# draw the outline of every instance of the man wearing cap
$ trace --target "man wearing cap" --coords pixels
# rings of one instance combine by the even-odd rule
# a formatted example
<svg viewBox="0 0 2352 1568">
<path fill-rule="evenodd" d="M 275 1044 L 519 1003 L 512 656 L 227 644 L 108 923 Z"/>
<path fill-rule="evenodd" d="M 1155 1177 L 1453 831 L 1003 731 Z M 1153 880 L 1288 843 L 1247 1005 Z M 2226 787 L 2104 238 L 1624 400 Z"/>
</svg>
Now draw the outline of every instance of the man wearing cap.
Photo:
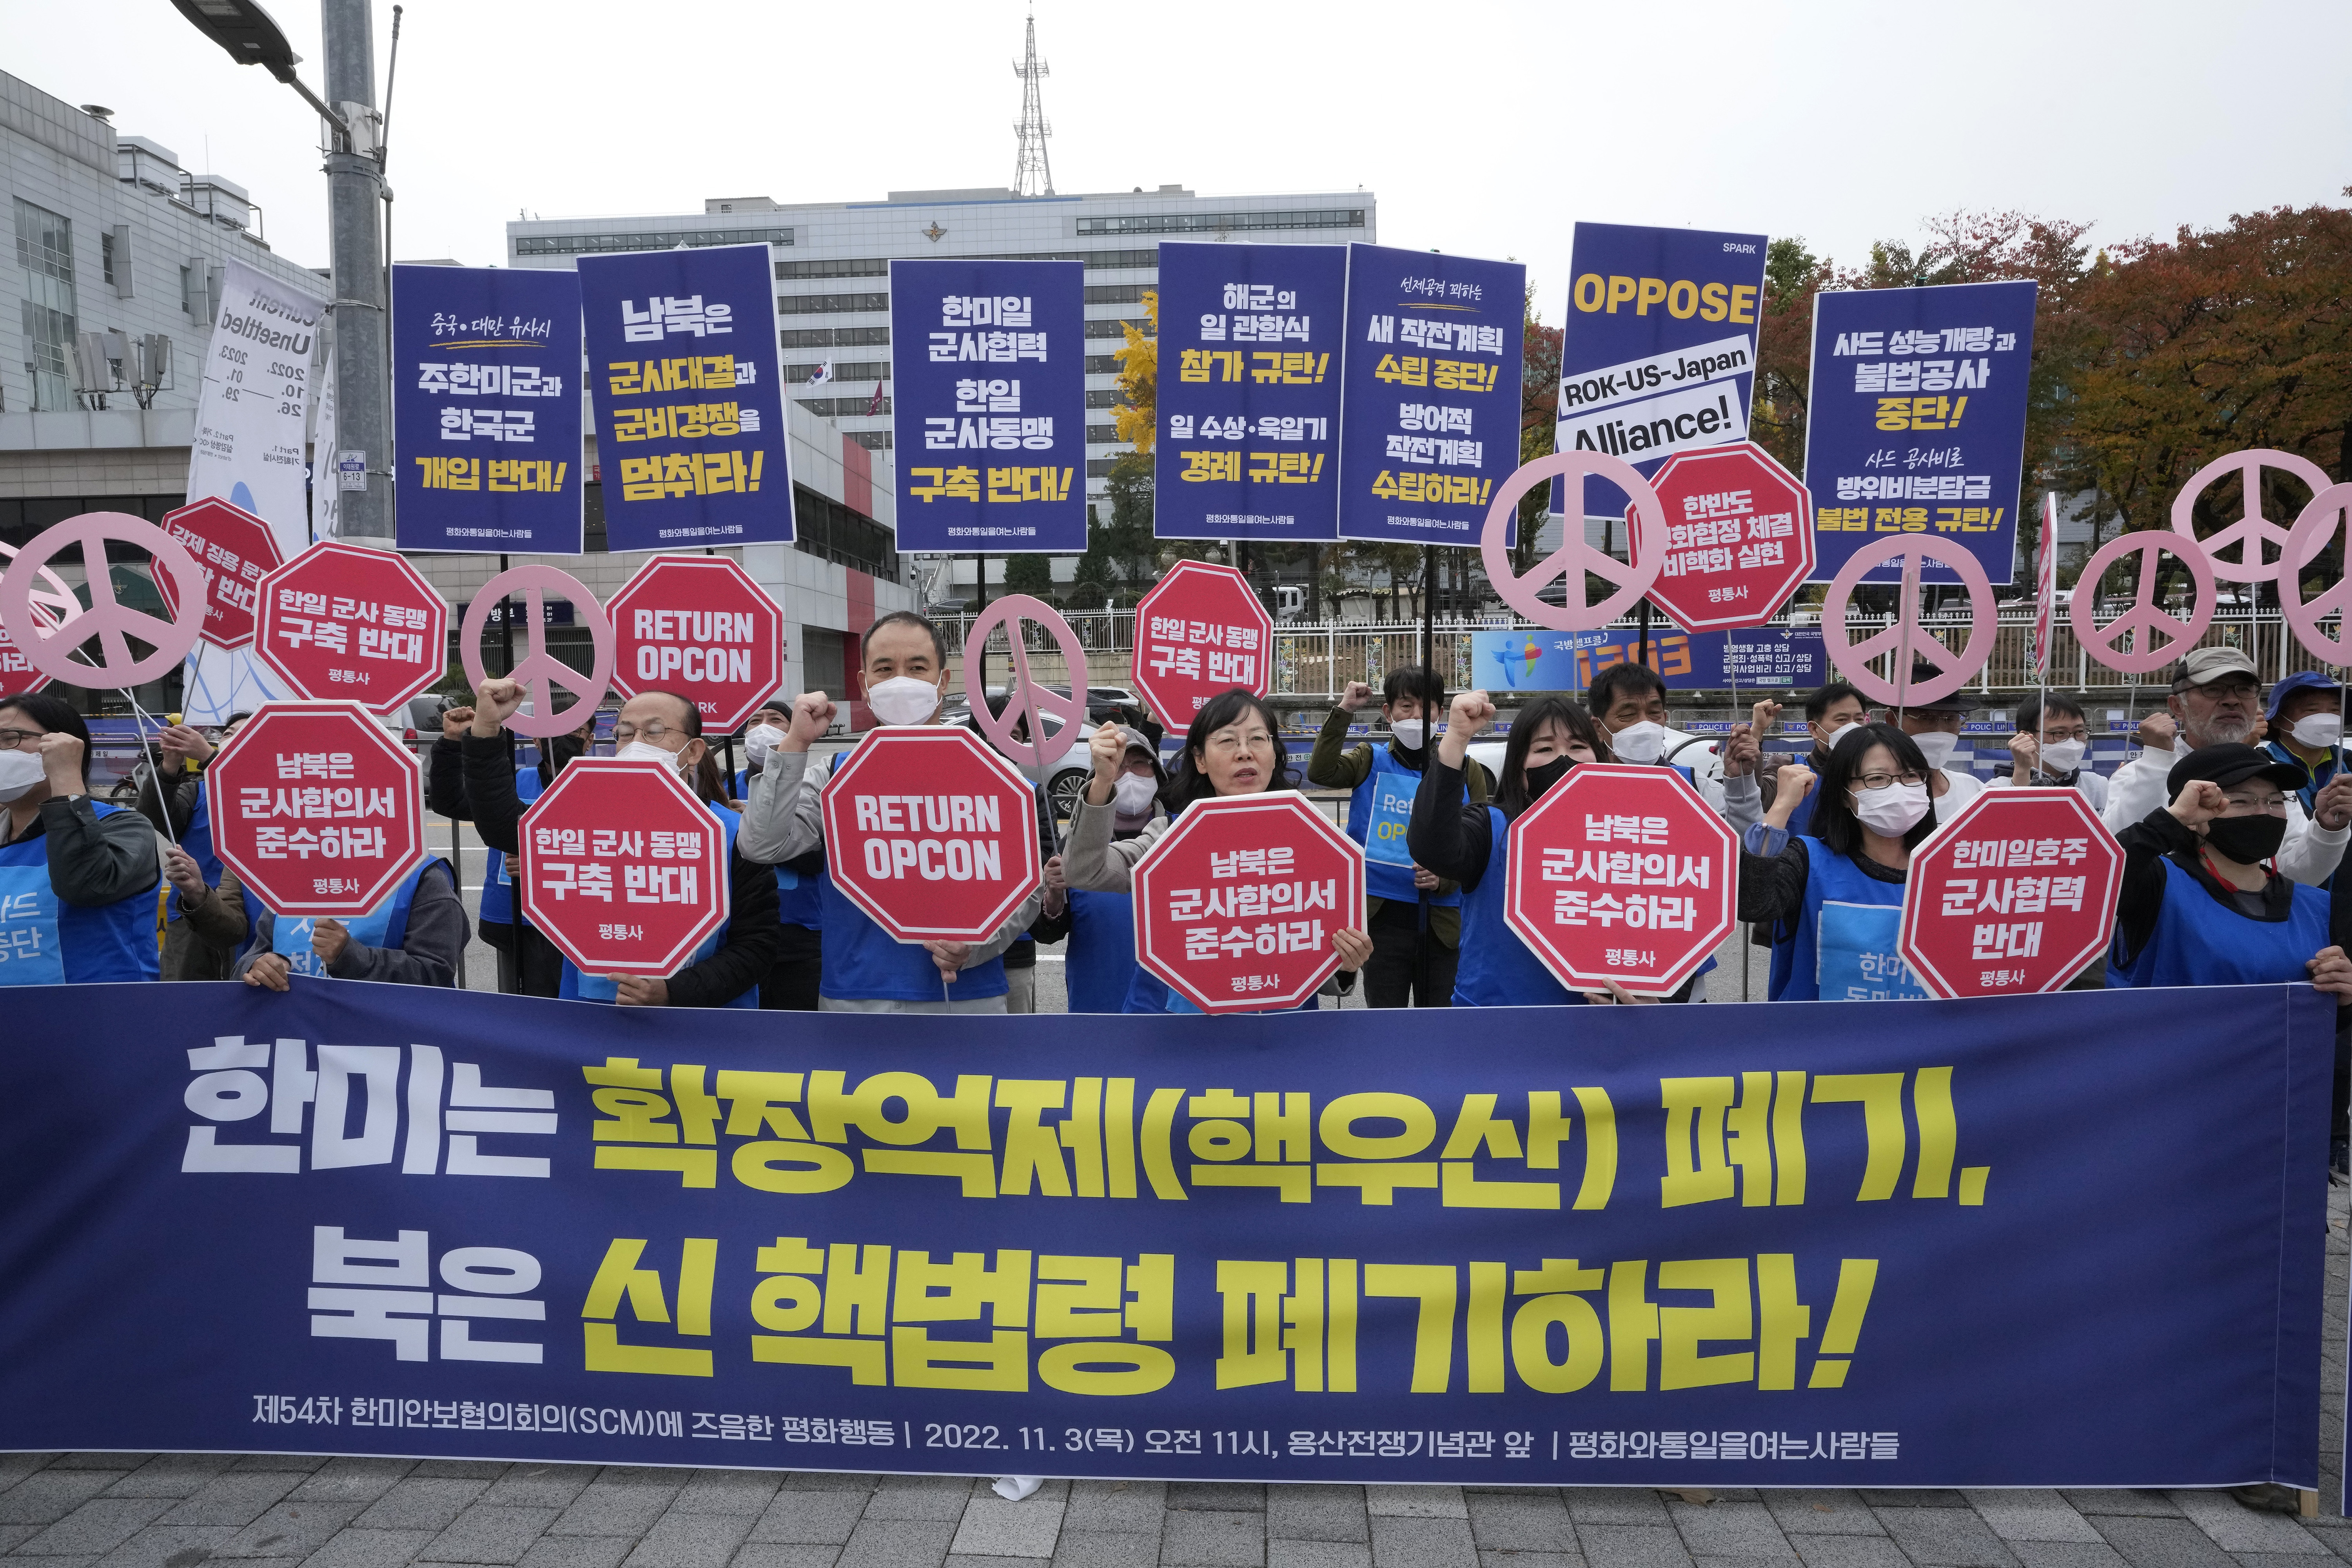
<svg viewBox="0 0 2352 1568">
<path fill-rule="evenodd" d="M 2169 784 L 2171 770 L 2192 752 L 2217 745 L 2246 745 L 2261 705 L 2261 682 L 2253 665 L 2243 652 L 2229 646 L 2197 648 L 2182 660 L 2168 702 L 2168 713 L 2150 716 L 2137 726 L 2142 751 L 2112 775 L 2103 821 L 2117 835 L 2168 805 L 2178 793 Z M 2339 773 L 2315 793 L 2309 814 L 2293 793 L 2285 800 L 2284 840 L 2271 858 L 2279 874 L 2313 888 L 2324 885 L 2336 870 L 2352 830 L 2352 773 Z"/>
<path fill-rule="evenodd" d="M 1947 767 L 1957 749 L 1966 720 L 1979 706 L 1963 693 L 1958 692 L 1928 701 L 1913 701 L 1897 708 L 1891 706 L 1881 711 L 1880 721 L 1898 727 L 1916 742 L 1929 765 L 1930 806 L 1937 822 L 1948 822 L 1984 788 L 1984 783 L 1971 771 Z M 1914 664 L 1913 685 L 1925 684 L 1935 673 L 1923 660 Z"/>
<path fill-rule="evenodd" d="M 2264 749 L 2278 760 L 2302 769 L 2304 781 L 2292 792 L 2306 816 L 2313 815 L 2318 795 L 2342 772 L 2343 686 L 2324 672 L 2305 670 L 2288 675 L 2273 688 L 2267 709 L 2268 738 Z"/>
</svg>

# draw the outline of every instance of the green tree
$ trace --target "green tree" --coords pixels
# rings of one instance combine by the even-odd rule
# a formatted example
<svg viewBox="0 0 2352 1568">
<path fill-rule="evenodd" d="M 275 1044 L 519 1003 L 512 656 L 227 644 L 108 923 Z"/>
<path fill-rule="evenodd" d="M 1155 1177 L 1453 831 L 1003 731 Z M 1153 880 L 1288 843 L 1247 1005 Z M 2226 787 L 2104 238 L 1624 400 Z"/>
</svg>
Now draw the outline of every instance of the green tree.
<svg viewBox="0 0 2352 1568">
<path fill-rule="evenodd" d="M 1038 553 L 1020 553 L 1008 556 L 1003 580 L 1003 588 L 1004 593 L 1027 595 L 1052 604 L 1055 598 L 1051 556 Z"/>
</svg>

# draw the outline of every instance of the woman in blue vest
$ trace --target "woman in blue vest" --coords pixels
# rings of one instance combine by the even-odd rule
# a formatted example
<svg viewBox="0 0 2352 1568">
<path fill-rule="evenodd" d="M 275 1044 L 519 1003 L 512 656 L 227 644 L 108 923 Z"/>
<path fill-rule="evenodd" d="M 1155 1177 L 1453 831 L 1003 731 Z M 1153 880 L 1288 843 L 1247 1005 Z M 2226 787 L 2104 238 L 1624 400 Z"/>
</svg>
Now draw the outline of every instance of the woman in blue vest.
<svg viewBox="0 0 2352 1568">
<path fill-rule="evenodd" d="M 745 860 L 736 849 L 740 818 L 719 800 L 716 771 L 700 766 L 709 755 L 695 703 L 672 692 L 646 690 L 620 709 L 614 729 L 617 758 L 653 762 L 678 770 L 722 828 L 728 850 L 730 914 L 727 923 L 698 947 L 688 963 L 669 977 L 583 975 L 566 959 L 551 978 L 523 971 L 526 994 L 635 1005 L 757 1007 L 759 982 L 771 967 L 779 945 L 776 884 L 770 868 Z M 463 741 L 466 788 L 484 844 L 510 855 L 517 853 L 522 809 L 500 728 L 521 703 L 522 687 L 510 679 L 488 680 L 478 690 L 469 731 Z M 517 932 L 544 942 L 516 910 Z"/>
<path fill-rule="evenodd" d="M 1168 988 L 1138 963 L 1131 894 L 1067 887 L 1064 858 L 1056 855 L 1048 863 L 1045 913 L 1054 914 L 1056 898 L 1066 900 L 1071 921 L 1066 952 L 1066 1010 L 1075 1013 L 1158 1013 L 1167 1011 Z M 1160 814 L 1160 795 L 1168 782 L 1155 746 L 1142 731 L 1129 727 L 1122 731 L 1125 747 L 1111 801 L 1113 843 L 1139 837 Z"/>
<path fill-rule="evenodd" d="M 247 896 L 246 905 L 257 910 L 251 943 L 237 961 L 234 975 L 250 985 L 285 992 L 291 975 L 453 987 L 471 933 L 448 861 L 430 857 L 413 868 L 391 895 L 366 914 L 343 919 L 276 914 Z M 224 873 L 224 891 L 242 891 L 233 871 Z"/>
<path fill-rule="evenodd" d="M 1407 839 L 1413 860 L 1463 887 L 1462 955 L 1451 1004 L 1455 1006 L 1583 1005 L 1588 997 L 1561 984 L 1505 921 L 1508 826 L 1579 763 L 1612 760 L 1606 742 L 1587 710 L 1566 698 L 1543 698 L 1517 710 L 1508 733 L 1501 771 L 1489 803 L 1465 800 L 1465 769 L 1471 740 L 1492 726 L 1497 710 L 1484 690 L 1461 693 L 1453 701 L 1448 726 L 1413 804 Z"/>
<path fill-rule="evenodd" d="M 34 692 L 0 701 L 0 803 L 5 809 L 5 839 L 0 843 L 0 985 L 156 980 L 159 976 L 155 891 L 162 875 L 153 829 L 139 813 L 93 802 L 88 794 L 89 733 L 82 717 L 58 696 Z"/>
<path fill-rule="evenodd" d="M 1129 732 L 1117 723 L 1104 723 L 1090 741 L 1093 777 L 1074 808 L 1063 871 L 1072 889 L 1113 893 L 1130 893 L 1132 868 L 1181 811 L 1193 801 L 1297 788 L 1297 777 L 1289 769 L 1277 719 L 1265 701 L 1244 689 L 1234 688 L 1208 700 L 1189 727 L 1180 768 L 1163 795 L 1172 816 L 1156 817 L 1130 838 L 1114 837 L 1117 793 L 1123 772 Z M 1360 927 L 1344 927 L 1330 933 L 1342 970 L 1360 970 L 1371 951 L 1370 938 Z M 1171 989 L 1166 1011 L 1198 1012 L 1198 1008 Z M 1316 1010 L 1318 999 L 1312 995 L 1291 1011 Z"/>
<path fill-rule="evenodd" d="M 507 854 L 486 842 L 486 858 L 478 910 L 478 934 L 495 951 L 499 990 L 509 994 L 553 994 L 562 958 L 541 933 L 515 918 L 511 868 Z M 457 820 L 473 820 L 475 814 L 466 786 L 467 752 L 464 742 L 475 712 L 470 706 L 450 706 L 443 714 L 443 738 L 430 750 L 426 772 L 426 806 L 432 813 Z M 535 763 L 509 770 L 515 796 L 525 805 L 538 797 L 571 759 L 587 754 L 593 742 L 593 716 L 575 731 L 537 741 Z M 502 743 L 505 757 L 512 758 L 511 741 Z"/>
<path fill-rule="evenodd" d="M 1772 949 L 1767 1000 L 1869 1000 L 1924 998 L 1927 994 L 1898 954 L 1900 911 L 1911 854 L 1934 830 L 1927 758 L 1914 740 L 1895 726 L 1877 722 L 1848 729 L 1819 766 L 1793 765 L 1780 768 L 1773 800 L 1762 822 L 1748 830 L 1741 858 L 1738 915 L 1770 930 Z M 1808 834 L 1792 835 L 1787 826 L 1792 813 L 1817 790 Z"/>
</svg>

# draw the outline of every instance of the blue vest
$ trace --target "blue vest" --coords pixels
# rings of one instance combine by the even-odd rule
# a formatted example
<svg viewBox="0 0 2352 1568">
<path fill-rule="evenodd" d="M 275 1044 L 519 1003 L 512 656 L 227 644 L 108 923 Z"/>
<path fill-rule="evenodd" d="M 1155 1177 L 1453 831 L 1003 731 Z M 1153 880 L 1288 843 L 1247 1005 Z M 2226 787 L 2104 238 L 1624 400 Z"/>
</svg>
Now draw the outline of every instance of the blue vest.
<svg viewBox="0 0 2352 1568">
<path fill-rule="evenodd" d="M 511 924 L 514 921 L 512 879 L 504 853 L 492 847 L 488 854 L 478 909 L 478 921 L 488 923 Z M 538 798 L 543 787 L 537 767 L 518 768 L 514 776 L 518 799 L 526 805 Z"/>
<path fill-rule="evenodd" d="M 195 861 L 207 885 L 215 888 L 220 885 L 224 868 L 215 851 L 209 817 L 209 796 L 207 785 L 200 778 L 194 805 L 189 823 L 180 836 L 179 844 Z M 177 921 L 184 917 L 178 898 L 167 899 L 167 921 Z M 252 920 L 248 913 L 247 929 L 250 933 Z"/>
<path fill-rule="evenodd" d="M 2304 771 L 2308 781 L 2294 793 L 2307 820 L 2315 816 L 2315 800 L 2320 792 L 2342 769 L 2345 754 L 2340 747 L 2336 750 L 2328 763 L 2315 768 L 2293 752 L 2281 742 L 2270 741 L 2262 748 L 2274 758 Z M 2336 874 L 2333 870 L 2328 877 L 2316 886 L 2322 889 L 2332 890 Z"/>
<path fill-rule="evenodd" d="M 47 868 L 48 837 L 45 834 L 0 847 L 0 986 L 158 980 L 160 970 L 152 887 L 104 906 L 92 908 L 64 903 L 52 889 Z M 102 819 L 121 808 L 92 801 L 93 811 Z"/>
<path fill-rule="evenodd" d="M 416 890 L 425 871 L 439 865 L 455 884 L 455 876 L 446 860 L 436 858 L 422 860 L 387 899 L 365 915 L 341 919 L 354 944 L 397 951 L 404 946 L 406 927 Z M 272 910 L 272 951 L 286 958 L 292 973 L 320 979 L 331 978 L 327 963 L 317 955 L 311 944 L 316 916 L 284 916 Z"/>
<path fill-rule="evenodd" d="M 2120 965 L 2121 934 L 2110 953 L 2106 984 L 2112 988 L 2299 983 L 2308 981 L 2307 961 L 2331 944 L 2331 894 L 2290 881 L 2292 899 L 2287 920 L 2273 921 L 2252 919 L 2216 900 L 2195 878 L 2167 858 L 2161 862 L 2166 879 L 2158 920 L 2149 938 L 2128 965 Z"/>
<path fill-rule="evenodd" d="M 1131 895 L 1072 889 L 1067 894 L 1072 918 L 1065 966 L 1068 1012 L 1077 1013 L 1160 1012 L 1165 1010 L 1165 985 L 1141 969 L 1137 958 Z M 1150 1006 L 1127 1006 L 1130 990 L 1140 983 L 1152 994 Z"/>
<path fill-rule="evenodd" d="M 567 957 L 562 962 L 559 991 L 560 998 L 613 1004 L 617 998 L 617 984 L 607 976 L 583 974 Z M 725 807 L 706 802 L 706 807 L 721 825 L 724 842 L 721 875 L 729 874 L 740 824 L 739 815 Z M 688 957 L 681 968 L 707 960 L 723 945 L 731 927 L 731 919 L 698 944 Z M 756 1010 L 760 1005 L 757 984 L 722 1005 L 730 1007 Z"/>
<path fill-rule="evenodd" d="M 1815 773 L 1815 784 L 1792 810 L 1789 820 L 1788 832 L 1793 836 L 1801 836 L 1809 831 L 1811 819 L 1821 794 L 1819 769 L 1813 765 L 1811 753 L 1808 752 L 1803 759 L 1804 763 Z"/>
<path fill-rule="evenodd" d="M 945 984 L 929 952 L 920 943 L 899 943 L 840 891 L 827 869 L 815 879 L 819 892 L 822 946 L 819 995 L 836 999 L 932 1002 L 983 999 L 1008 994 L 1009 987 L 1001 956 L 961 971 L 951 986 Z"/>
<path fill-rule="evenodd" d="M 803 877 L 784 865 L 774 868 L 779 897 L 779 922 L 819 932 L 823 928 L 823 908 L 816 877 Z M 748 800 L 749 768 L 737 770 L 733 777 L 732 797 L 740 801 Z"/>
<path fill-rule="evenodd" d="M 1583 994 L 1565 988 L 1506 921 L 1505 909 L 1507 877 L 1507 823 L 1501 810 L 1487 806 L 1491 849 L 1485 870 L 1465 900 L 1456 983 L 1451 1005 L 1458 1006 L 1585 1005 Z"/>
<path fill-rule="evenodd" d="M 1905 884 L 1878 881 L 1818 838 L 1804 837 L 1810 868 L 1803 903 L 1790 934 L 1774 940 L 1767 1000 L 1818 1000 L 1925 999 L 1927 994 L 1897 955 L 1897 933 Z"/>
<path fill-rule="evenodd" d="M 1407 847 L 1407 826 L 1422 774 L 1397 761 L 1388 744 L 1373 748 L 1371 771 L 1351 795 L 1346 831 L 1366 852 L 1367 894 L 1371 898 L 1417 903 L 1422 896 L 1414 885 L 1412 857 Z M 1428 901 L 1433 906 L 1454 907 L 1462 903 L 1459 890 L 1444 896 L 1432 892 Z"/>
</svg>

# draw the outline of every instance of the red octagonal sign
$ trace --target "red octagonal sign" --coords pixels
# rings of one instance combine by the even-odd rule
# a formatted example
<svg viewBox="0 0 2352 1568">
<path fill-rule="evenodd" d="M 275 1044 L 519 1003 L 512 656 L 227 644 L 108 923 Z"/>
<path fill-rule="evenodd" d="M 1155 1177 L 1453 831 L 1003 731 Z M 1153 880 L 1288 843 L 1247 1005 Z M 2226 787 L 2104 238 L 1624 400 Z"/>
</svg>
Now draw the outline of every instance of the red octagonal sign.
<svg viewBox="0 0 2352 1568">
<path fill-rule="evenodd" d="M 1766 625 L 1814 569 L 1816 557 L 1811 499 L 1805 486 L 1753 441 L 1678 453 L 1661 467 L 1652 482 L 1668 521 L 1668 550 L 1648 596 L 1685 630 L 1744 628 Z"/>
<path fill-rule="evenodd" d="M 1914 852 L 1906 887 L 1898 941 L 1900 954 L 1927 990 L 1945 998 L 2058 991 L 2109 947 L 2124 863 L 2124 851 L 2078 790 L 2047 787 L 1986 789 Z"/>
<path fill-rule="evenodd" d="M 1676 991 L 1729 934 L 1735 923 L 1738 839 L 1679 772 L 1656 766 L 1585 763 L 1573 768 L 1509 827 L 1505 921 L 1565 986 L 1595 991 L 1611 979 L 1632 994 L 1664 995 Z"/>
<path fill-rule="evenodd" d="M 1211 698 L 1237 685 L 1263 697 L 1268 690 L 1273 622 L 1244 577 L 1233 568 L 1190 561 L 1178 563 L 1137 605 L 1133 636 L 1133 683 L 1155 716 L 1171 730 L 1184 730 Z"/>
<path fill-rule="evenodd" d="M 244 647 L 255 637 L 260 581 L 283 563 L 274 532 L 262 519 L 219 498 L 206 498 L 167 512 L 159 526 L 185 547 L 207 582 L 200 635 L 205 641 L 227 650 Z M 159 571 L 153 575 L 157 590 L 175 621 L 183 613 L 175 574 Z"/>
<path fill-rule="evenodd" d="M 528 918 L 583 974 L 670 977 L 694 960 L 697 947 L 724 926 L 730 912 L 729 868 L 723 826 L 671 766 L 608 758 L 577 758 L 564 765 L 554 783 L 525 809 L 519 828 L 522 908 Z"/>
<path fill-rule="evenodd" d="M 368 913 L 392 894 L 425 852 L 418 761 L 354 703 L 327 701 L 265 702 L 216 754 L 205 772 L 215 850 L 253 897 L 279 915 L 349 916 Z"/>
<path fill-rule="evenodd" d="M 446 604 L 426 580 L 397 553 L 329 542 L 314 544 L 260 580 L 256 652 L 296 690 L 312 700 L 351 700 L 381 715 L 391 711 L 442 678 L 446 669 Z"/>
<path fill-rule="evenodd" d="M 961 728 L 915 726 L 875 730 L 831 769 L 821 799 L 829 874 L 841 891 L 899 942 L 978 942 L 991 939 L 1043 881 L 1034 790 L 1012 763 L 991 751 L 978 736 Z"/>
<path fill-rule="evenodd" d="M 1305 1004 L 1339 965 L 1331 932 L 1364 925 L 1364 851 L 1302 796 L 1286 792 L 1200 800 L 1188 806 L 1133 868 L 1139 963 L 1205 1012 L 1270 1011 Z"/>
<path fill-rule="evenodd" d="M 783 687 L 783 620 L 780 607 L 736 561 L 723 556 L 655 556 L 635 574 L 605 606 L 617 640 L 612 683 L 626 698 L 651 690 L 670 691 L 695 702 L 707 734 L 730 734 Z"/>
</svg>

